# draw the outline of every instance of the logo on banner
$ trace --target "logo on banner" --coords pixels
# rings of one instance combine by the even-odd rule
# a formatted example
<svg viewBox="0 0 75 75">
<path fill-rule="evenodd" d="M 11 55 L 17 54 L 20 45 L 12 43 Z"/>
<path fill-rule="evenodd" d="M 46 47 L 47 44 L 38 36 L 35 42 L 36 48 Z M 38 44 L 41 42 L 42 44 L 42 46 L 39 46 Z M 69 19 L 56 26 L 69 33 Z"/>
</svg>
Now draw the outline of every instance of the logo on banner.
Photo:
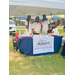
<svg viewBox="0 0 75 75">
<path fill-rule="evenodd" d="M 46 45 L 50 44 L 50 42 L 46 42 L 46 40 L 42 40 L 40 39 L 37 45 Z"/>
<path fill-rule="evenodd" d="M 39 42 L 38 42 L 36 47 L 41 47 L 42 48 L 47 47 L 51 47 L 51 46 L 50 42 L 45 41 L 47 40 L 41 40 L 40 38 Z"/>
</svg>

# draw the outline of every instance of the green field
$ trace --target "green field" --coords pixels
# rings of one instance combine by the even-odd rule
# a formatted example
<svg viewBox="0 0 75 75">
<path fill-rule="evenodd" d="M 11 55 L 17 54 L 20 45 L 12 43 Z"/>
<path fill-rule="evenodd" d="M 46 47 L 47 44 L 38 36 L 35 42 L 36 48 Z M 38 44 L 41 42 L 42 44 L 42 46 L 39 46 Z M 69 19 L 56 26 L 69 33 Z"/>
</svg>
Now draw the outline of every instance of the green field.
<svg viewBox="0 0 75 75">
<path fill-rule="evenodd" d="M 63 26 L 57 26 L 57 28 L 62 29 L 63 29 Z"/>
<path fill-rule="evenodd" d="M 25 54 L 20 54 L 19 49 L 18 51 L 14 53 L 12 40 L 12 36 L 9 36 L 9 75 L 65 75 L 65 58 L 64 60 L 63 56 L 61 56 L 62 49 L 63 47 L 60 48 L 59 52 L 52 55 L 38 56 L 29 56 L 25 57 Z M 64 33 L 63 29 L 59 29 L 59 33 L 60 35 L 64 35 L 65 37 L 65 31 Z M 22 34 L 24 31 L 25 30 L 21 30 Z M 19 29 L 18 32 L 20 31 Z"/>
<path fill-rule="evenodd" d="M 26 27 L 17 27 L 17 29 L 24 29 L 24 31 Z"/>
<path fill-rule="evenodd" d="M 59 35 L 65 36 L 65 33 L 63 29 L 59 29 L 58 32 L 59 30 Z"/>
</svg>

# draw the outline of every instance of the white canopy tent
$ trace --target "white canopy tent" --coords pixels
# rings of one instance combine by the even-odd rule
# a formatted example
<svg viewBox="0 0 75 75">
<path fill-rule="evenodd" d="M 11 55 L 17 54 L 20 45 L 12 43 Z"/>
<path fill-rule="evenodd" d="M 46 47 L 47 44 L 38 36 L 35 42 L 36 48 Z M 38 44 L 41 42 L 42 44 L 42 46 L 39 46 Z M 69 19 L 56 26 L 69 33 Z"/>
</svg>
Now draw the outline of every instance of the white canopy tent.
<svg viewBox="0 0 75 75">
<path fill-rule="evenodd" d="M 9 0 L 9 16 L 25 16 L 29 15 L 34 16 L 40 16 L 44 14 L 49 15 L 56 15 L 65 14 L 65 2 L 60 0 Z"/>
</svg>

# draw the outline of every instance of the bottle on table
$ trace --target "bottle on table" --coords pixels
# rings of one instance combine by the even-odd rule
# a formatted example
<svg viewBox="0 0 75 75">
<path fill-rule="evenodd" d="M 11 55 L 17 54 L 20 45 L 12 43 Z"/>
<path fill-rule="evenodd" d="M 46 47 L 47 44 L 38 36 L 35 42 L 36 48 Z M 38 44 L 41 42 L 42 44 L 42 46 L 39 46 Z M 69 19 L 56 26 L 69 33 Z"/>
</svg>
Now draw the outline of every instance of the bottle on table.
<svg viewBox="0 0 75 75">
<path fill-rule="evenodd" d="M 21 35 L 21 31 L 19 31 L 19 35 Z"/>
<path fill-rule="evenodd" d="M 26 35 L 26 31 L 27 32 L 25 28 L 24 34 Z"/>
</svg>

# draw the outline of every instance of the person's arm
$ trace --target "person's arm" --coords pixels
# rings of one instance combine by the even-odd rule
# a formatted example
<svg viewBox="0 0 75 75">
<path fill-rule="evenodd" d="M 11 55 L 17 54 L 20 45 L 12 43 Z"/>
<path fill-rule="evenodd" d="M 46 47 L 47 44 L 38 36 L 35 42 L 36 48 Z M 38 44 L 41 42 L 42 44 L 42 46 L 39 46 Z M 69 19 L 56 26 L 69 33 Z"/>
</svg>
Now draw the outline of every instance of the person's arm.
<svg viewBox="0 0 75 75">
<path fill-rule="evenodd" d="M 51 21 L 47 20 L 48 26 L 48 30 L 50 27 L 50 22 Z"/>
<path fill-rule="evenodd" d="M 32 26 L 32 30 L 35 35 L 36 33 L 34 29 L 34 23 Z"/>
<path fill-rule="evenodd" d="M 48 24 L 48 28 L 50 29 L 50 24 Z"/>
<path fill-rule="evenodd" d="M 34 29 L 33 27 L 32 29 L 33 33 L 36 34 L 35 30 Z"/>
<path fill-rule="evenodd" d="M 50 30 L 50 21 L 48 19 L 48 30 Z"/>
<path fill-rule="evenodd" d="M 52 30 L 52 28 L 50 26 L 51 23 L 48 19 L 48 31 L 46 32 L 50 33 Z"/>
<path fill-rule="evenodd" d="M 26 25 L 26 29 L 28 29 L 28 25 Z"/>
<path fill-rule="evenodd" d="M 28 29 L 28 24 L 26 20 L 25 23 L 26 29 Z"/>
</svg>

